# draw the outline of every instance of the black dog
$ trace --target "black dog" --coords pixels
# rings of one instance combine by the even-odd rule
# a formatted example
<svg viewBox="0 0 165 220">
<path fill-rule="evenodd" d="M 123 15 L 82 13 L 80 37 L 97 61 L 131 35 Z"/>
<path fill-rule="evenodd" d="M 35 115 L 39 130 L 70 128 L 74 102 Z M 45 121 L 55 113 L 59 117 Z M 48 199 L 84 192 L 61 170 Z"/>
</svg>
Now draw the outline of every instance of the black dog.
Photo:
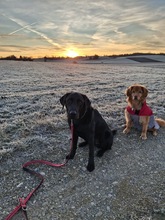
<svg viewBox="0 0 165 220">
<path fill-rule="evenodd" d="M 91 106 L 91 103 L 87 96 L 80 93 L 72 92 L 71 93 L 67 93 L 59 99 L 63 107 L 66 106 L 69 126 L 71 126 L 71 121 L 72 119 L 74 128 L 73 133 L 73 138 L 72 149 L 70 153 L 66 158 L 69 159 L 73 159 L 75 155 L 77 147 L 78 137 L 84 138 L 85 142 L 80 143 L 79 146 L 84 146 L 88 144 L 89 146 L 89 158 L 87 168 L 87 170 L 91 172 L 95 169 L 94 160 L 94 147 L 97 143 L 97 147 L 101 148 L 100 149 L 97 153 L 98 158 L 99 157 L 103 156 L 104 152 L 109 149 L 111 149 L 111 147 L 113 143 L 113 137 L 116 132 L 116 130 L 111 131 L 107 124 L 98 111 Z"/>
</svg>

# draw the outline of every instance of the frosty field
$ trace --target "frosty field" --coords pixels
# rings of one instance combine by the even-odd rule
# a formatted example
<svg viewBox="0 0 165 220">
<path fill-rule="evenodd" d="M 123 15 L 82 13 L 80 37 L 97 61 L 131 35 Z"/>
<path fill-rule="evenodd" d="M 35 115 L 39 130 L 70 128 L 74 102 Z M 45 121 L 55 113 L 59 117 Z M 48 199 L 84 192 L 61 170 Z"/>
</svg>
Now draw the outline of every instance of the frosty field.
<svg viewBox="0 0 165 220">
<path fill-rule="evenodd" d="M 34 62 L 0 61 L 0 215 L 3 220 L 7 215 L 17 204 L 17 198 L 26 196 L 37 183 L 37 179 L 22 171 L 21 164 L 33 159 L 45 159 L 56 163 L 63 161 L 70 148 L 70 132 L 68 128 L 65 111 L 60 104 L 59 100 L 66 92 L 75 91 L 86 94 L 91 101 L 94 108 L 98 109 L 110 127 L 118 129 L 112 150 L 107 152 L 101 159 L 95 157 L 95 170 L 90 174 L 86 169 L 88 153 L 88 148 L 78 148 L 75 159 L 71 161 L 64 168 L 59 169 L 38 165 L 32 167 L 42 173 L 46 179 L 44 183 L 28 204 L 28 218 L 34 220 L 47 219 L 51 220 L 74 219 L 112 219 L 163 220 L 165 216 L 165 193 L 164 189 L 165 177 L 165 128 L 160 128 L 158 136 L 154 137 L 149 132 L 147 141 L 140 140 L 138 131 L 134 130 L 127 136 L 122 133 L 123 126 L 125 121 L 123 112 L 126 105 L 125 89 L 134 83 L 140 83 L 146 86 L 149 91 L 147 101 L 157 117 L 165 118 L 165 63 L 135 64 L 87 64 L 67 62 Z M 23 219 L 20 211 L 14 219 Z"/>
</svg>

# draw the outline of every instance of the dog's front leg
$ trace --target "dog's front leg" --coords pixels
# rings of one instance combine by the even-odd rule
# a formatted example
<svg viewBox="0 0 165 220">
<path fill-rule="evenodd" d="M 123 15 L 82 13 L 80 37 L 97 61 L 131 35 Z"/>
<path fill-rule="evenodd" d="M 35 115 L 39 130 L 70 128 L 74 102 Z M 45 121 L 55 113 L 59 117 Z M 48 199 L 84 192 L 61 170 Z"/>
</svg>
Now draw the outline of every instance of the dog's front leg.
<svg viewBox="0 0 165 220">
<path fill-rule="evenodd" d="M 91 123 L 91 132 L 89 136 L 89 157 L 87 166 L 87 170 L 90 172 L 91 172 L 95 169 L 94 158 L 94 148 L 95 132 L 95 123 L 93 123 L 95 122 Z"/>
<path fill-rule="evenodd" d="M 91 172 L 95 169 L 94 160 L 94 144 L 89 144 L 89 157 L 87 166 L 87 170 L 90 172 Z"/>
<path fill-rule="evenodd" d="M 66 156 L 66 159 L 73 159 L 75 155 L 77 147 L 78 137 L 77 133 L 74 131 L 73 132 L 71 142 L 71 149 L 70 153 Z"/>
<path fill-rule="evenodd" d="M 150 116 L 140 116 L 140 119 L 139 120 L 142 125 L 142 130 L 140 138 L 144 140 L 147 139 L 147 131 L 150 118 Z"/>
<path fill-rule="evenodd" d="M 123 133 L 128 134 L 130 131 L 132 126 L 132 122 L 129 112 L 127 110 L 126 108 L 124 113 L 125 113 L 126 126 L 124 130 L 123 129 Z"/>
</svg>

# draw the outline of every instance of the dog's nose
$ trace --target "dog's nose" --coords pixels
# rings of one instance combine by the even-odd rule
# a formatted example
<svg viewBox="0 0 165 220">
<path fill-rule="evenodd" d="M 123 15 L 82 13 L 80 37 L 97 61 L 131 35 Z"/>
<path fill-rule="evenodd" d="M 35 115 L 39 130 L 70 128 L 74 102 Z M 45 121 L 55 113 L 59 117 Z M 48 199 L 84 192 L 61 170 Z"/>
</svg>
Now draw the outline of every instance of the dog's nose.
<svg viewBox="0 0 165 220">
<path fill-rule="evenodd" d="M 71 119 L 74 119 L 76 117 L 77 113 L 75 110 L 71 110 L 69 113 Z"/>
<path fill-rule="evenodd" d="M 139 98 L 136 96 L 134 96 L 134 100 L 137 100 Z"/>
</svg>

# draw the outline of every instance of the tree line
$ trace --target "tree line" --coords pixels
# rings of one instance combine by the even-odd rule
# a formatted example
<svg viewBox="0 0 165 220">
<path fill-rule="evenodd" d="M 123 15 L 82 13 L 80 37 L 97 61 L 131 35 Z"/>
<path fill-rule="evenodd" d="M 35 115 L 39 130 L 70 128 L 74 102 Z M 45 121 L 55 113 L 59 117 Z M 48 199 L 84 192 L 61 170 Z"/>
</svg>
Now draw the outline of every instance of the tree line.
<svg viewBox="0 0 165 220">
<path fill-rule="evenodd" d="M 12 56 L 3 57 L 5 58 L 0 58 L 0 60 L 10 60 L 23 61 L 33 61 L 33 58 L 24 56 L 20 56 L 18 59 L 15 55 L 10 55 Z"/>
<path fill-rule="evenodd" d="M 59 57 L 54 56 L 48 57 L 50 56 L 46 56 L 42 58 L 39 59 L 43 59 L 46 63 L 46 61 L 58 60 L 67 59 L 80 59 L 85 57 L 86 58 L 92 60 L 96 60 L 100 58 L 98 57 L 107 57 L 114 58 L 127 56 L 131 56 L 148 55 L 165 55 L 165 53 L 140 53 L 136 52 L 138 53 L 125 54 L 127 53 L 123 54 L 113 55 L 108 55 L 100 56 L 96 54 L 92 56 L 79 56 L 74 58 L 66 57 L 61 57 L 57 56 Z M 36 59 L 36 58 L 29 57 L 25 56 L 16 57 L 15 55 L 11 55 L 6 57 L 1 57 L 0 60 L 8 60 L 25 61 L 32 61 Z"/>
</svg>

